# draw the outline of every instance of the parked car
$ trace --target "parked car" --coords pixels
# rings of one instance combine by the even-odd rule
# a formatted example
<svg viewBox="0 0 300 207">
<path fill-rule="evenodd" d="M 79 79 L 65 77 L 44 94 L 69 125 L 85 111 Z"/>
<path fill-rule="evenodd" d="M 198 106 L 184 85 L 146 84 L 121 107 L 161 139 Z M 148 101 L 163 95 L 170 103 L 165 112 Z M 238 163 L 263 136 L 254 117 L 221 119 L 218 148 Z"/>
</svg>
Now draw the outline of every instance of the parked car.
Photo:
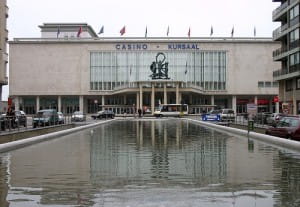
<svg viewBox="0 0 300 207">
<path fill-rule="evenodd" d="M 71 120 L 74 121 L 85 121 L 86 120 L 86 116 L 83 112 L 79 111 L 75 111 L 72 115 Z"/>
<path fill-rule="evenodd" d="M 41 110 L 37 112 L 36 116 L 33 117 L 33 124 L 32 122 L 33 128 L 35 128 L 39 126 L 48 126 L 58 124 L 59 120 L 57 112 L 55 109 L 47 109 L 45 110 Z"/>
<path fill-rule="evenodd" d="M 21 110 L 17 111 L 14 111 L 15 117 L 14 121 L 17 127 L 18 126 L 22 126 L 26 127 L 27 125 L 27 118 L 25 112 Z"/>
<path fill-rule="evenodd" d="M 287 116 L 286 114 L 278 113 L 274 113 L 269 117 L 268 117 L 266 121 L 268 123 L 266 124 L 272 125 L 277 124 L 283 117 Z"/>
<path fill-rule="evenodd" d="M 114 112 L 110 110 L 102 110 L 104 111 L 99 111 L 95 114 L 94 114 L 90 116 L 94 119 L 111 118 L 114 118 L 115 116 Z"/>
<path fill-rule="evenodd" d="M 10 115 L 5 114 L 1 114 L 0 117 L 0 122 L 1 130 L 4 130 L 8 128 L 14 128 L 22 126 L 26 127 L 27 125 L 27 118 L 25 112 L 20 110 L 16 110 L 18 111 L 12 111 Z"/>
<path fill-rule="evenodd" d="M 300 141 L 300 117 L 296 116 L 285 116 L 287 117 L 283 117 L 277 124 L 275 123 L 274 122 L 273 126 L 268 128 L 265 133 L 269 135 L 277 136 L 279 137 L 295 139 Z"/>
<path fill-rule="evenodd" d="M 233 109 L 221 109 L 220 117 L 221 121 L 230 121 L 234 122 L 235 120 L 235 113 Z"/>
<path fill-rule="evenodd" d="M 65 120 L 63 113 L 61 112 L 57 112 L 58 116 L 59 125 L 60 124 L 64 124 L 65 122 L 64 118 Z"/>
<path fill-rule="evenodd" d="M 257 113 L 253 118 L 254 121 L 259 124 L 267 124 L 267 119 L 272 116 L 272 113 L 270 112 L 260 112 L 262 113 Z"/>
</svg>

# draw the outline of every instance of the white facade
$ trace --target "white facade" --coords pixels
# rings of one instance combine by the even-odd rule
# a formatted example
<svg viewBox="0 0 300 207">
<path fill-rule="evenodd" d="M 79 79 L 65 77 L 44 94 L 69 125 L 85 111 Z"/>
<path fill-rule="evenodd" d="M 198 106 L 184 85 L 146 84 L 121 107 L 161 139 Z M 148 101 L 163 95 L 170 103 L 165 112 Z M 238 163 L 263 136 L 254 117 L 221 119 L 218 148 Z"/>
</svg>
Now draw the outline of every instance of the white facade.
<svg viewBox="0 0 300 207">
<path fill-rule="evenodd" d="M 274 111 L 273 97 L 278 95 L 278 86 L 272 76 L 274 68 L 278 68 L 279 64 L 272 61 L 272 51 L 280 45 L 267 38 L 259 39 L 230 38 L 226 39 L 146 38 L 80 38 L 74 39 L 54 38 L 40 39 L 16 39 L 10 42 L 10 88 L 9 95 L 15 98 L 16 107 L 21 108 L 28 113 L 33 113 L 42 108 L 54 108 L 65 113 L 70 113 L 75 110 L 79 110 L 89 113 L 105 108 L 110 108 L 118 114 L 126 111 L 130 113 L 139 108 L 149 108 L 152 112 L 159 102 L 176 103 L 189 103 L 190 113 L 199 113 L 217 106 L 229 108 L 233 108 L 239 113 L 245 112 L 245 104 L 255 102 L 259 104 L 264 111 Z M 150 66 L 158 52 L 166 53 L 166 60 L 169 64 L 168 70 L 170 79 L 164 80 L 152 80 Z"/>
</svg>

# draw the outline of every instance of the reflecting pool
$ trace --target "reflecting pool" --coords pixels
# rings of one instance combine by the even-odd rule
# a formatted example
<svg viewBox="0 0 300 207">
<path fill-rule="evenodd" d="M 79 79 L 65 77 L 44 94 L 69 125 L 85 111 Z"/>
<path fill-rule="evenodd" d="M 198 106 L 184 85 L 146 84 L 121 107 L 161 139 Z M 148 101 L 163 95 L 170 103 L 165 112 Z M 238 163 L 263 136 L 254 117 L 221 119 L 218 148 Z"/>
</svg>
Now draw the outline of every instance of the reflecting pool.
<svg viewBox="0 0 300 207">
<path fill-rule="evenodd" d="M 222 133 L 185 120 L 184 119 L 139 119 L 117 120 L 111 123 L 102 125 L 97 128 L 86 130 L 7 153 L 0 154 L 0 207 L 60 206 L 131 207 L 192 207 L 196 206 L 215 207 L 283 207 L 289 207 L 300 206 L 300 153 L 275 148 L 266 144 L 230 134 Z"/>
</svg>

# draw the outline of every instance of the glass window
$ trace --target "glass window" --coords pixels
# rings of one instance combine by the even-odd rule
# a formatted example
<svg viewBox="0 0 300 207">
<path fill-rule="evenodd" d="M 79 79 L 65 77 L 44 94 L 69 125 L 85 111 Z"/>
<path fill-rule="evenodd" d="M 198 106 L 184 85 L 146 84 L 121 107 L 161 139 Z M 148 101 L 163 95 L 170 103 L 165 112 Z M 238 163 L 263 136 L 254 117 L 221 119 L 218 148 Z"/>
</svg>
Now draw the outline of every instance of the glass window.
<svg viewBox="0 0 300 207">
<path fill-rule="evenodd" d="M 299 16 L 299 5 L 297 5 L 293 7 L 290 11 L 290 20 L 294 19 L 295 17 Z"/>
<path fill-rule="evenodd" d="M 290 42 L 295 42 L 293 41 L 299 40 L 299 28 L 296 29 L 291 32 L 290 33 Z"/>
<path fill-rule="evenodd" d="M 258 84 L 259 89 L 260 88 L 264 87 L 264 82 L 263 81 L 259 81 Z"/>
<path fill-rule="evenodd" d="M 135 87 L 135 81 L 146 81 L 151 79 L 150 64 L 156 60 L 157 52 L 151 51 L 133 51 L 127 52 L 113 51 L 111 52 L 91 52 L 90 57 L 90 90 L 113 90 L 117 87 Z M 225 90 L 226 82 L 226 51 L 192 51 L 188 52 L 182 51 L 164 51 L 169 68 L 168 72 L 168 76 L 175 81 L 183 81 L 185 86 L 194 85 L 203 87 L 207 90 Z"/>
<path fill-rule="evenodd" d="M 285 87 L 286 91 L 290 91 L 293 90 L 293 83 L 292 79 L 288 80 L 285 80 Z"/>
<path fill-rule="evenodd" d="M 276 81 L 273 82 L 273 87 L 279 87 L 279 83 Z"/>
<path fill-rule="evenodd" d="M 300 78 L 297 78 L 296 81 L 296 89 L 298 89 L 299 91 L 300 87 Z"/>
<path fill-rule="evenodd" d="M 265 83 L 265 87 L 271 87 L 271 82 L 270 81 L 266 81 Z"/>
</svg>

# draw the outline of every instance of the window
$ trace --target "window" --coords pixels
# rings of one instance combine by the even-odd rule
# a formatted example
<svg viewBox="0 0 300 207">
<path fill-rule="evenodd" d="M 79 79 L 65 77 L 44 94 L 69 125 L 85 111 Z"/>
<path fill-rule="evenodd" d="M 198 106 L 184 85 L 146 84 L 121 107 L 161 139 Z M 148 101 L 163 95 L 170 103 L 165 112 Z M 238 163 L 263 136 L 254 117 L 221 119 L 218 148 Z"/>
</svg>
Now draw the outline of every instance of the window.
<svg viewBox="0 0 300 207">
<path fill-rule="evenodd" d="M 290 91 L 293 90 L 293 80 L 289 79 L 291 80 L 286 80 L 285 83 L 285 87 L 286 91 Z"/>
<path fill-rule="evenodd" d="M 265 87 L 271 87 L 271 82 L 270 81 L 266 81 L 265 83 Z"/>
<path fill-rule="evenodd" d="M 265 87 L 264 86 L 264 82 L 263 81 L 259 81 L 258 83 L 258 87 L 261 88 Z"/>
<path fill-rule="evenodd" d="M 299 64 L 299 60 L 300 60 L 299 56 L 299 52 L 298 52 L 296 53 L 295 53 L 291 55 L 290 56 L 290 65 L 289 63 L 290 66 L 294 65 Z"/>
<path fill-rule="evenodd" d="M 291 9 L 290 12 L 290 20 L 294 19 L 295 17 L 299 16 L 299 5 L 297 5 Z"/>
<path fill-rule="evenodd" d="M 279 87 L 279 83 L 276 81 L 275 81 L 271 84 L 273 84 L 273 87 Z"/>
<path fill-rule="evenodd" d="M 296 29 L 290 32 L 290 41 L 291 43 L 299 39 L 299 28 Z"/>
<path fill-rule="evenodd" d="M 296 89 L 299 90 L 300 88 L 300 78 L 297 78 L 296 81 Z"/>
</svg>

